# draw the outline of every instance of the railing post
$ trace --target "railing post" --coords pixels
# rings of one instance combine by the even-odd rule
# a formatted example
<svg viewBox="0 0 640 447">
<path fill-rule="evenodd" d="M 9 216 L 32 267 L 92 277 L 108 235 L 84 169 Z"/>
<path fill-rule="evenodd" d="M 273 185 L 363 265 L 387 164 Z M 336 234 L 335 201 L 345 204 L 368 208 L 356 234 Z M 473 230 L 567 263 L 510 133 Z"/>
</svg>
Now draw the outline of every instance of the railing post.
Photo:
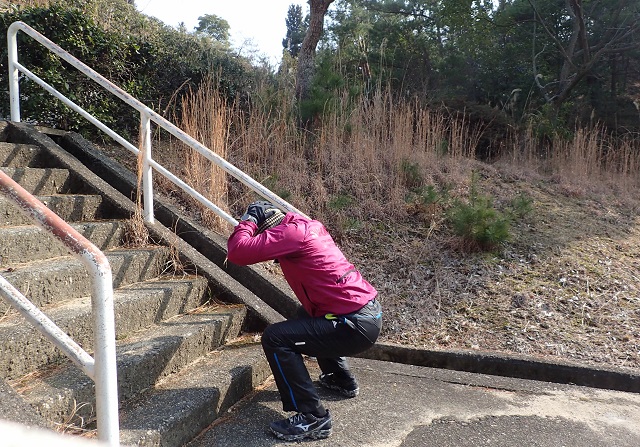
<svg viewBox="0 0 640 447">
<path fill-rule="evenodd" d="M 154 223 L 153 195 L 152 172 L 151 161 L 152 163 L 151 144 L 151 119 L 149 114 L 145 111 L 141 111 L 141 134 L 140 138 L 142 139 L 142 166 L 140 167 L 142 170 L 142 183 L 144 203 L 144 220 L 148 223 Z"/>
<path fill-rule="evenodd" d="M 17 28 L 12 28 L 10 27 L 7 32 L 8 58 L 8 73 L 9 81 L 10 103 L 10 113 L 11 121 L 16 122 L 20 122 L 20 109 L 19 86 L 19 71 L 15 63 L 18 61 L 17 38 Z"/>
<path fill-rule="evenodd" d="M 91 266 L 93 279 L 92 308 L 95 316 L 94 321 L 94 345 L 96 404 L 96 415 L 98 423 L 98 439 L 107 442 L 109 446 L 119 446 L 118 386 L 117 382 L 116 341 L 112 279 L 112 272 L 106 257 L 102 252 L 98 251 L 91 256 L 93 262 L 87 260 L 83 257 L 87 266 Z"/>
</svg>

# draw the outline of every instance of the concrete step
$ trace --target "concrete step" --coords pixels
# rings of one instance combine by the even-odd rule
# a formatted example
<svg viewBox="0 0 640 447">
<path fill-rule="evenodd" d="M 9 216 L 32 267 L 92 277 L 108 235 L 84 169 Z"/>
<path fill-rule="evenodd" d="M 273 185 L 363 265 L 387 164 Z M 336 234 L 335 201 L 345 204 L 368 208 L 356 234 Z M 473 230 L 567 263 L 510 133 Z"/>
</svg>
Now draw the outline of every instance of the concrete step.
<svg viewBox="0 0 640 447">
<path fill-rule="evenodd" d="M 0 419 L 16 422 L 31 427 L 52 428 L 52 424 L 37 413 L 35 409 L 25 402 L 23 398 L 4 380 L 0 377 L 0 395 L 3 397 L 0 400 Z"/>
<path fill-rule="evenodd" d="M 149 328 L 118 342 L 117 350 L 119 401 L 122 404 L 146 390 L 151 388 L 160 380 L 179 371 L 198 358 L 223 345 L 229 337 L 237 336 L 245 313 L 243 308 L 237 306 L 231 308 L 221 307 L 206 309 L 201 313 L 180 316 Z M 46 419 L 58 424 L 68 424 L 83 427 L 95 417 L 95 391 L 93 381 L 74 365 L 70 363 L 65 364 L 35 377 L 27 376 L 12 383 L 17 392 Z"/>
<path fill-rule="evenodd" d="M 98 195 L 79 195 L 58 195 L 38 196 L 37 198 L 46 206 L 66 222 L 74 222 L 87 221 L 102 217 L 102 197 Z M 19 225 L 29 225 L 34 222 L 28 217 L 11 201 L 3 196 L 0 196 L 0 226 Z"/>
<path fill-rule="evenodd" d="M 46 167 L 50 167 L 47 162 L 50 162 L 51 158 L 46 150 L 36 145 L 14 143 L 4 142 L 0 142 L 0 166 L 13 167 L 37 167 L 41 168 Z"/>
<path fill-rule="evenodd" d="M 78 187 L 71 174 L 67 169 L 50 168 L 32 168 L 0 167 L 3 171 L 23 188 L 33 195 L 46 195 L 61 194 L 69 192 L 82 192 L 73 188 Z"/>
<path fill-rule="evenodd" d="M 143 447 L 180 447 L 191 440 L 222 415 L 234 404 L 264 382 L 271 373 L 259 343 L 236 346 L 227 345 L 223 349 L 212 352 L 176 374 L 169 377 L 136 401 L 126 404 L 121 412 L 120 423 L 122 445 L 135 445 Z"/>
<path fill-rule="evenodd" d="M 114 227 L 111 242 L 105 221 L 82 227 L 91 241 L 102 240 L 113 274 L 119 390 L 123 444 L 183 446 L 216 418 L 271 374 L 261 348 L 252 341 L 244 345 L 227 346 L 228 339 L 238 336 L 243 327 L 248 327 L 247 308 L 243 305 L 212 307 L 203 303 L 224 299 L 234 302 L 245 302 L 230 295 L 248 293 L 230 286 L 224 271 L 219 273 L 189 247 L 180 256 L 196 268 L 200 277 L 165 277 L 172 258 L 172 248 L 167 246 L 138 249 L 116 248 L 123 230 Z M 37 409 L 39 415 L 51 423 L 95 427 L 95 387 L 93 382 L 37 332 L 32 329 L 16 311 L 0 300 L 0 378 L 7 381 L 28 407 Z M 84 224 L 97 219 L 126 219 L 134 212 L 129 193 L 120 193 L 71 156 L 42 133 L 28 131 L 26 124 L 11 124 L 11 132 L 0 130 L 1 136 L 37 143 L 37 147 L 19 144 L 0 144 L 0 168 L 65 220 Z M 93 343 L 93 327 L 90 316 L 91 284 L 88 272 L 80 260 L 52 246 L 45 239 L 31 240 L 34 231 L 14 228 L 0 231 L 0 273 L 91 354 Z M 17 208 L 0 197 L 0 225 L 15 227 L 32 224 Z M 157 225 L 149 228 L 153 238 L 166 245 L 174 244 L 167 229 Z M 91 166 L 95 172 L 105 171 L 99 165 Z M 252 310 L 253 314 L 264 304 L 260 301 Z M 92 237 L 102 232 L 106 233 L 100 240 Z M 58 141 L 68 141 L 65 136 L 57 135 Z"/>
<path fill-rule="evenodd" d="M 71 256 L 50 259 L 23 264 L 0 272 L 4 278 L 16 288 L 35 305 L 41 308 L 49 304 L 85 297 L 91 295 L 91 282 L 88 271 L 79 259 Z M 110 264 L 112 272 L 114 289 L 127 285 L 152 279 L 164 273 L 167 264 L 170 260 L 170 250 L 166 247 L 151 247 L 132 249 L 115 249 L 104 252 Z M 5 313 L 11 307 L 2 299 L 0 305 L 0 315 Z"/>
<path fill-rule="evenodd" d="M 114 308 L 116 323 L 116 338 L 125 339 L 135 332 L 159 323 L 164 319 L 171 318 L 182 313 L 191 311 L 210 299 L 207 282 L 204 278 L 193 277 L 186 279 L 167 280 L 159 281 L 155 280 L 132 285 L 114 292 Z M 3 354 L 0 358 L 0 377 L 14 379 L 40 368 L 66 361 L 65 355 L 52 344 L 20 315 L 14 315 L 0 321 L 0 350 Z M 90 353 L 93 346 L 93 323 L 90 298 L 85 296 L 45 310 L 48 317 L 75 341 Z"/>
<path fill-rule="evenodd" d="M 4 242 L 0 248 L 0 268 L 13 268 L 20 264 L 57 257 L 69 255 L 68 249 L 58 240 L 49 233 L 35 225 L 23 225 L 19 226 L 0 227 L 0 240 Z M 121 246 L 127 226 L 124 221 L 93 221 L 71 224 L 72 227 L 102 251 Z"/>
</svg>

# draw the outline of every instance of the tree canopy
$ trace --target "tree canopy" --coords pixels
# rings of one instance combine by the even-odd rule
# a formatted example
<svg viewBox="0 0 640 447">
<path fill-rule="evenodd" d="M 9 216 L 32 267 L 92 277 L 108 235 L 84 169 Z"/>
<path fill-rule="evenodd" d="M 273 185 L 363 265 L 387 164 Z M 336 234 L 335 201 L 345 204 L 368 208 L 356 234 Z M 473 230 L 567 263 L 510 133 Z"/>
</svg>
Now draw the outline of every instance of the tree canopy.
<svg viewBox="0 0 640 447">
<path fill-rule="evenodd" d="M 489 110 L 491 120 L 497 112 L 515 124 L 535 122 L 572 127 L 576 120 L 582 123 L 602 121 L 610 128 L 640 129 L 640 3 L 633 0 L 399 0 L 310 0 L 306 17 L 299 5 L 291 5 L 283 19 L 287 29 L 282 44 L 293 72 L 282 70 L 270 73 L 274 85 L 283 85 L 278 76 L 295 76 L 295 96 L 300 101 L 298 112 L 316 114 L 326 110 L 331 98 L 345 94 L 370 96 L 384 87 L 396 97 L 429 105 L 442 104 L 462 110 Z M 88 60 L 95 59 L 99 69 L 150 103 L 165 104 L 182 85 L 194 85 L 207 73 L 223 66 L 221 84 L 232 95 L 250 95 L 251 78 L 265 68 L 248 65 L 252 62 L 235 56 L 229 44 L 229 22 L 214 14 L 202 14 L 193 32 L 173 29 L 139 13 L 126 0 L 49 1 L 46 6 L 9 6 L 2 15 L 6 27 L 10 20 L 26 20 L 73 49 L 79 47 Z"/>
<path fill-rule="evenodd" d="M 293 4 L 289 6 L 287 15 L 285 22 L 287 30 L 286 35 L 282 42 L 283 48 L 293 57 L 297 57 L 307 30 L 307 24 L 305 24 L 303 17 L 302 6 Z"/>
<path fill-rule="evenodd" d="M 222 43 L 228 43 L 230 26 L 226 20 L 214 14 L 207 14 L 198 17 L 199 24 L 195 29 L 196 32 L 205 34 Z"/>
<path fill-rule="evenodd" d="M 615 113 L 628 117 L 636 112 L 630 108 L 640 89 L 640 3 L 629 0 L 502 0 L 498 3 L 484 0 L 450 0 L 443 2 L 420 0 L 338 0 L 332 11 L 327 42 L 339 57 L 343 73 L 355 83 L 390 85 L 398 96 L 417 97 L 430 102 L 453 100 L 496 107 L 522 119 L 543 111 L 555 119 L 567 114 L 582 117 L 594 116 L 607 121 Z"/>
</svg>

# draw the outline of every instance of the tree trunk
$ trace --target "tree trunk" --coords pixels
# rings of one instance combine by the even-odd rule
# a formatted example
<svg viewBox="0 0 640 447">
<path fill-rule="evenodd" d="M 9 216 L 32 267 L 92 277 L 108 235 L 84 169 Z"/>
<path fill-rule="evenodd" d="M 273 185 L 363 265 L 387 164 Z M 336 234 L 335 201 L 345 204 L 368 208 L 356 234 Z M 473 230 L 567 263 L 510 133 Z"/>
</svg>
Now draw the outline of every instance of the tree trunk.
<svg viewBox="0 0 640 447">
<path fill-rule="evenodd" d="M 322 35 L 324 24 L 324 17 L 330 5 L 334 0 L 309 0 L 310 8 L 310 19 L 309 26 L 298 55 L 298 59 L 296 85 L 296 97 L 299 101 L 309 98 L 309 92 L 315 72 L 315 54 L 317 45 Z"/>
<path fill-rule="evenodd" d="M 640 47 L 640 43 L 634 38 L 640 29 L 640 22 L 636 20 L 626 20 L 634 11 L 629 9 L 630 0 L 620 0 L 606 17 L 607 22 L 603 32 L 593 36 L 593 42 L 589 43 L 587 24 L 598 18 L 598 11 L 592 9 L 587 17 L 581 0 L 565 0 L 565 8 L 571 23 L 571 29 L 565 30 L 569 35 L 568 42 L 565 46 L 560 38 L 546 22 L 544 18 L 537 9 L 533 1 L 529 0 L 539 22 L 551 40 L 555 42 L 558 51 L 563 60 L 563 64 L 558 77 L 545 85 L 540 82 L 535 64 L 536 54 L 534 58 L 534 79 L 545 98 L 557 111 L 570 96 L 577 85 L 584 80 L 592 86 L 596 79 L 594 69 L 605 57 L 615 57 L 630 51 L 637 51 Z"/>
</svg>

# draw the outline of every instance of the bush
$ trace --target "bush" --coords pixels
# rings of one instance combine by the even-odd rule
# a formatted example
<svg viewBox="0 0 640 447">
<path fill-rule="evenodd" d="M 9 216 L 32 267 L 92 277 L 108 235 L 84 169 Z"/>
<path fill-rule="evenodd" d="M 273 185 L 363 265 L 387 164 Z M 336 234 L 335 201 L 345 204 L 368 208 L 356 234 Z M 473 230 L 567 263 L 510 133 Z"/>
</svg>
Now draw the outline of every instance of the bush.
<svg viewBox="0 0 640 447">
<path fill-rule="evenodd" d="M 510 218 L 494 208 L 492 199 L 487 196 L 480 195 L 477 190 L 475 173 L 472 180 L 468 203 L 456 199 L 447 213 L 448 220 L 452 227 L 455 234 L 463 239 L 467 244 L 467 248 L 487 250 L 493 249 L 497 245 L 510 239 Z"/>
<path fill-rule="evenodd" d="M 115 2 L 106 9 L 104 0 L 54 2 L 49 7 L 12 7 L 0 14 L 0 44 L 3 49 L 2 62 L 7 60 L 6 32 L 10 24 L 16 21 L 23 21 L 152 109 L 162 113 L 179 102 L 174 100 L 177 93 L 197 88 L 204 77 L 214 72 L 219 80 L 219 88 L 228 99 L 243 96 L 246 88 L 251 82 L 252 71 L 248 62 L 234 56 L 227 50 L 214 47 L 208 40 L 187 32 L 175 30 L 141 14 L 131 5 Z M 18 33 L 19 58 L 22 64 L 111 128 L 124 135 L 137 135 L 140 114 L 23 33 Z M 24 76 L 20 82 L 21 109 L 23 120 L 69 130 L 81 131 L 95 128 Z M 5 117 L 9 114 L 8 92 L 5 92 L 0 111 Z M 0 83 L 8 85 L 6 66 L 0 72 Z M 179 118 L 180 112 L 174 106 L 172 119 Z"/>
<path fill-rule="evenodd" d="M 427 208 L 437 205 L 443 205 L 447 203 L 449 199 L 449 188 L 445 187 L 438 191 L 434 185 L 428 185 L 410 190 L 405 199 L 406 202 L 420 207 Z"/>
<path fill-rule="evenodd" d="M 533 211 L 533 200 L 528 194 L 522 193 L 517 196 L 511 200 L 510 206 L 508 212 L 512 220 L 519 218 L 523 218 L 529 214 Z"/>
<path fill-rule="evenodd" d="M 113 81 L 121 84 L 127 80 L 125 66 L 128 49 L 119 43 L 119 38 L 104 31 L 79 10 L 66 8 L 58 5 L 53 5 L 47 8 L 35 7 L 5 13 L 0 16 L 2 47 L 6 48 L 6 31 L 12 22 L 23 21 L 87 64 L 108 77 L 109 73 L 118 75 Z M 123 109 L 121 101 L 116 99 L 119 103 L 109 98 L 110 94 L 35 41 L 22 33 L 18 33 L 19 62 L 64 95 L 111 127 L 117 127 L 123 123 L 132 119 L 132 113 Z M 67 108 L 34 82 L 25 77 L 21 77 L 20 84 L 21 110 L 22 119 L 59 128 L 78 130 L 80 121 L 77 116 L 73 117 Z M 0 83 L 8 85 L 7 70 L 3 69 L 0 75 Z M 8 91 L 6 99 L 1 106 L 3 115 L 8 117 Z M 109 64 L 108 73 L 104 71 L 105 61 Z M 1 59 L 6 61 L 6 49 Z"/>
</svg>

